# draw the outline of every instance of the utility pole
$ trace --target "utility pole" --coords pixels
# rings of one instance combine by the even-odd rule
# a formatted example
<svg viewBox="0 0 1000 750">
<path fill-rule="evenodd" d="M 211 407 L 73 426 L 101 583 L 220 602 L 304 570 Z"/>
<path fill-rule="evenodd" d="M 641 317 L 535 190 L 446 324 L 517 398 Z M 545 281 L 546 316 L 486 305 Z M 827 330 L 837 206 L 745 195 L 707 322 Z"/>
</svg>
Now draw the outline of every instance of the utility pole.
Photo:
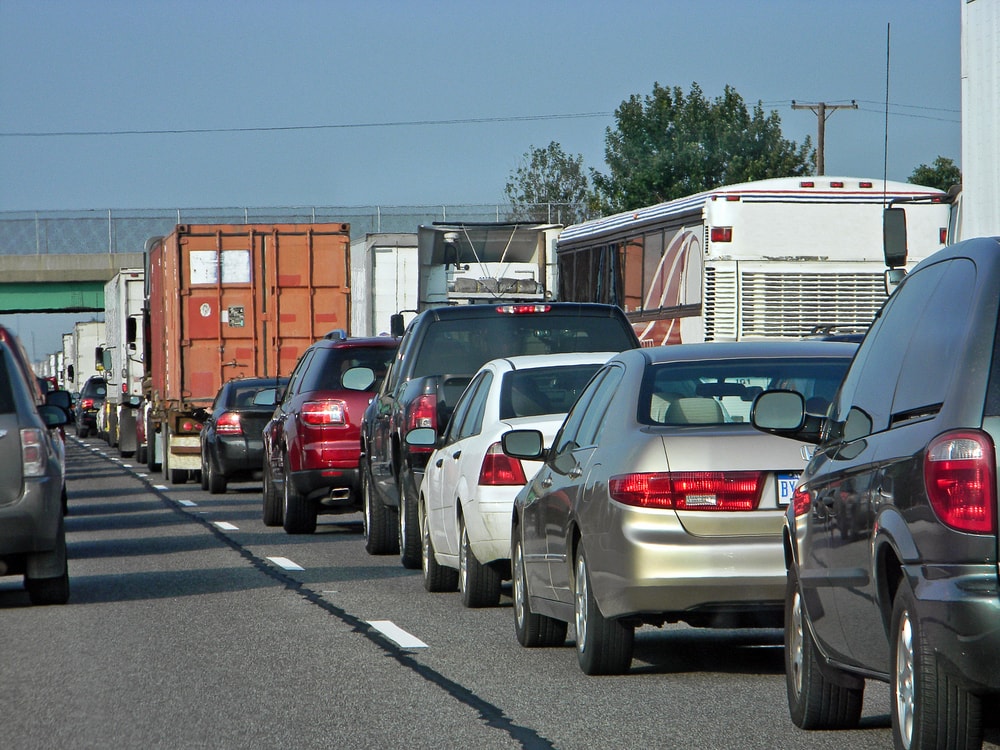
<svg viewBox="0 0 1000 750">
<path fill-rule="evenodd" d="M 823 102 L 815 103 L 804 103 L 800 104 L 793 100 L 792 109 L 809 109 L 817 115 L 818 121 L 817 148 L 817 176 L 825 175 L 825 160 L 824 156 L 825 144 L 825 122 L 837 109 L 858 109 L 856 101 L 852 100 L 849 105 L 834 105 Z"/>
</svg>

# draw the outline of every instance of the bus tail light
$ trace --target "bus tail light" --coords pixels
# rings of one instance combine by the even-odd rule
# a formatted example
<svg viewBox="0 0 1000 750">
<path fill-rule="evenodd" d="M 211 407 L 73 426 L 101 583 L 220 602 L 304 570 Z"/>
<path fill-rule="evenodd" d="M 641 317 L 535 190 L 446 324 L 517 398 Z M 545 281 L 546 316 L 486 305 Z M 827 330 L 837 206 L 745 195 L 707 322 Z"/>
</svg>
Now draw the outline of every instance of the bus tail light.
<svg viewBox="0 0 1000 750">
<path fill-rule="evenodd" d="M 732 241 L 732 226 L 721 226 L 719 227 L 711 227 L 710 238 L 712 242 L 725 242 L 727 243 Z"/>
</svg>

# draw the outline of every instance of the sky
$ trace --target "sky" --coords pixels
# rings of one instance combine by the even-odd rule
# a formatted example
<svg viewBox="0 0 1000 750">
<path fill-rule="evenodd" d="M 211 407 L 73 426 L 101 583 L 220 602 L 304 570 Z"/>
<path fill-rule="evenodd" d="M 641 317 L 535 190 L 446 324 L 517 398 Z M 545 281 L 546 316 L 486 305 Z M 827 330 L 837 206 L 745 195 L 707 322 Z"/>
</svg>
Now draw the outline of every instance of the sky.
<svg viewBox="0 0 1000 750">
<path fill-rule="evenodd" d="M 504 187 L 529 151 L 554 141 L 589 167 L 603 173 L 605 137 L 617 107 L 632 95 L 647 96 L 655 83 L 688 91 L 695 82 L 711 100 L 731 85 L 749 105 L 777 111 L 785 138 L 798 143 L 817 136 L 817 116 L 791 103 L 859 104 L 830 114 L 826 124 L 826 174 L 906 180 L 916 167 L 943 156 L 960 163 L 960 0 L 607 0 L 478 2 L 443 0 L 103 0 L 0 0 L 0 220 L 4 212 L 94 209 L 487 204 L 506 203 Z"/>
</svg>

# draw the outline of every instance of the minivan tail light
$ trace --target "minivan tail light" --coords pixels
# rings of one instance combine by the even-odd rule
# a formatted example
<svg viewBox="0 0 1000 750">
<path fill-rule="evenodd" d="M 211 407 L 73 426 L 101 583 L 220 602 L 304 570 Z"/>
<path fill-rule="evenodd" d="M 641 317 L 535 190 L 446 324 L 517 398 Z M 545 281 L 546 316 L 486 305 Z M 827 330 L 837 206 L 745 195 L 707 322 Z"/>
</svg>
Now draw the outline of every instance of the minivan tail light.
<svg viewBox="0 0 1000 750">
<path fill-rule="evenodd" d="M 304 402 L 301 409 L 301 417 L 304 424 L 312 426 L 342 426 L 347 424 L 346 405 L 342 400 L 332 400 Z"/>
<path fill-rule="evenodd" d="M 22 458 L 22 468 L 23 476 L 30 477 L 44 476 L 46 469 L 46 449 L 42 430 L 35 428 L 25 428 L 20 431 Z"/>
<path fill-rule="evenodd" d="M 243 434 L 241 422 L 239 414 L 232 412 L 224 412 L 216 421 L 216 434 L 238 436 Z"/>
<path fill-rule="evenodd" d="M 609 491 L 611 498 L 624 504 L 647 508 L 685 510 L 730 511 L 749 511 L 758 508 L 766 472 L 658 472 L 654 473 L 637 473 L 613 476 L 609 482 Z"/>
<path fill-rule="evenodd" d="M 479 486 L 523 486 L 527 481 L 520 461 L 510 457 L 503 453 L 500 443 L 496 442 L 490 446 L 484 457 L 478 481 Z"/>
<path fill-rule="evenodd" d="M 991 534 L 996 532 L 996 479 L 995 452 L 990 438 L 984 433 L 976 431 L 956 431 L 943 434 L 934 439 L 927 448 L 924 459 L 924 481 L 930 504 L 940 520 L 949 527 L 962 532 Z"/>
</svg>

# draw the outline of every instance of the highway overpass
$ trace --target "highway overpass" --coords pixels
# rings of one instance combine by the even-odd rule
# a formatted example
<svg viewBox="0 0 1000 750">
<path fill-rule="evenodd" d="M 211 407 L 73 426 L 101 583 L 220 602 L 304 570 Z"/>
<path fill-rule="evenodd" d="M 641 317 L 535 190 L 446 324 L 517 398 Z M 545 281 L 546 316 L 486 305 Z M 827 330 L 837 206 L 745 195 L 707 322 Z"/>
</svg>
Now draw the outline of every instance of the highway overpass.
<svg viewBox="0 0 1000 750">
<path fill-rule="evenodd" d="M 104 285 L 122 268 L 143 268 L 145 255 L 141 253 L 90 253 L 35 255 L 0 255 L 0 314 L 32 312 L 79 312 L 104 310 Z"/>
</svg>

